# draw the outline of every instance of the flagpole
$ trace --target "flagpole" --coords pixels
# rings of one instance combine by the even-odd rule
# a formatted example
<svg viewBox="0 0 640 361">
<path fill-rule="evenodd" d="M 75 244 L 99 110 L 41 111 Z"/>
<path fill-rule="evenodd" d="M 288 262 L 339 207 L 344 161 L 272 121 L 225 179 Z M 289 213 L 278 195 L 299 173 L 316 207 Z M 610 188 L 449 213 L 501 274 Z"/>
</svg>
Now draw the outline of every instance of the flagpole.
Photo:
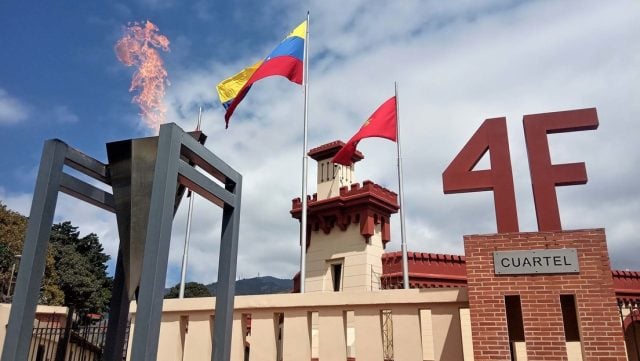
<svg viewBox="0 0 640 361">
<path fill-rule="evenodd" d="M 394 82 L 395 87 L 396 109 L 396 114 L 397 154 L 398 183 L 399 185 L 399 210 L 400 220 L 401 242 L 402 260 L 403 282 L 403 289 L 409 289 L 408 264 L 408 260 L 405 230 L 404 205 L 403 179 L 401 146 L 400 135 L 400 119 L 398 91 L 398 86 L 397 82 Z"/>
<path fill-rule="evenodd" d="M 188 260 L 188 253 L 190 236 L 191 224 L 195 194 L 189 190 L 187 196 L 189 200 L 187 219 L 186 231 L 184 244 L 183 255 L 181 270 L 181 280 L 179 290 L 179 297 L 180 299 L 184 298 L 186 275 L 186 271 Z M 199 108 L 199 113 L 197 122 L 196 131 L 199 131 L 201 127 L 202 107 Z"/>
<path fill-rule="evenodd" d="M 307 197 L 307 181 L 308 165 L 307 142 L 308 120 L 308 94 L 309 90 L 308 83 L 308 58 L 309 38 L 310 18 L 308 10 L 306 22 L 307 22 L 305 39 L 304 54 L 304 68 L 303 72 L 304 92 L 304 110 L 303 143 L 302 174 L 302 207 L 301 216 L 300 239 L 301 246 L 300 267 L 300 293 L 305 293 L 306 254 L 307 222 L 307 208 L 308 204 Z"/>
</svg>

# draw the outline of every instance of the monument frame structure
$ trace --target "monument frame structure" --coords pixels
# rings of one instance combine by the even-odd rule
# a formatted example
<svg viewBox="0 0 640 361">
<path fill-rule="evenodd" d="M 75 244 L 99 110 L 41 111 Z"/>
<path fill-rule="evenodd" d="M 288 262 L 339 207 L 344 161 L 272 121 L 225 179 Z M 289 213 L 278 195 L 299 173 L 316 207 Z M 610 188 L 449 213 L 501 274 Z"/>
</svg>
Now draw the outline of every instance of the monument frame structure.
<svg viewBox="0 0 640 361">
<path fill-rule="evenodd" d="M 237 259 L 242 176 L 174 123 L 161 125 L 155 161 L 148 219 L 146 230 L 136 318 L 136 323 L 148 326 L 134 328 L 131 356 L 131 360 L 156 360 L 171 232 L 178 185 L 185 186 L 223 209 L 218 272 L 218 294 L 216 298 L 212 361 L 229 360 L 230 354 Z M 32 201 L 20 269 L 18 275 L 1 361 L 27 361 L 34 318 L 45 267 L 46 255 L 58 194 L 62 192 L 116 214 L 114 195 L 64 172 L 65 165 L 106 185 L 111 185 L 109 166 L 75 149 L 56 138 L 45 142 Z M 116 265 L 107 338 L 103 360 L 121 360 L 130 301 L 125 288 L 121 241 Z M 220 184 L 198 171 L 195 166 L 217 179 Z"/>
</svg>

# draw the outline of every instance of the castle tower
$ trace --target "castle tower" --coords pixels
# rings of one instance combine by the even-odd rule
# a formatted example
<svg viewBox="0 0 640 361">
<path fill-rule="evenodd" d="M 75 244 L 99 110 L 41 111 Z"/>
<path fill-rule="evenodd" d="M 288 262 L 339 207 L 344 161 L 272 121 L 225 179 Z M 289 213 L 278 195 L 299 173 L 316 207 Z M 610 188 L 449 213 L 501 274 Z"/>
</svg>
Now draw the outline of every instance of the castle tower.
<svg viewBox="0 0 640 361">
<path fill-rule="evenodd" d="M 390 241 L 390 216 L 398 211 L 397 194 L 370 181 L 365 181 L 361 184 L 355 182 L 354 164 L 348 167 L 332 163 L 331 160 L 344 144 L 340 141 L 335 141 L 310 150 L 308 155 L 318 162 L 317 192 L 308 201 L 307 253 L 306 260 L 305 292 L 360 291 L 380 290 L 380 277 L 382 273 L 382 264 L 381 259 L 386 243 Z M 301 220 L 301 199 L 297 198 L 292 201 L 292 217 Z M 365 158 L 361 152 L 356 152 L 351 160 L 355 163 Z"/>
</svg>

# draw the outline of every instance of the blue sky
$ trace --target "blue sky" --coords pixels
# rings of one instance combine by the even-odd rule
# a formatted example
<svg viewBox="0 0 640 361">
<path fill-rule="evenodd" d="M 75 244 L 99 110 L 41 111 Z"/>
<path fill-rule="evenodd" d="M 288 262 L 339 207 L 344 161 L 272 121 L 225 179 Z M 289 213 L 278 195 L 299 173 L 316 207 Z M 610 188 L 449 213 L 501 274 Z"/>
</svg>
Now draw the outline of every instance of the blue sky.
<svg viewBox="0 0 640 361">
<path fill-rule="evenodd" d="M 113 48 L 128 22 L 150 20 L 160 27 L 160 32 L 170 38 L 171 52 L 162 54 L 167 69 L 186 71 L 193 68 L 199 69 L 214 62 L 235 62 L 262 57 L 265 47 L 274 46 L 294 23 L 287 14 L 292 11 L 289 4 L 275 2 L 256 11 L 246 11 L 254 6 L 249 0 L 232 3 L 192 2 L 187 6 L 168 1 L 137 2 L 43 3 L 36 6 L 28 2 L 0 3 L 1 43 L 4 55 L 0 58 L 0 109 L 0 146 L 3 154 L 0 158 L 2 201 L 11 203 L 12 196 L 32 193 L 41 146 L 46 139 L 59 138 L 90 155 L 104 161 L 104 143 L 115 140 L 149 135 L 150 131 L 140 124 L 137 107 L 131 103 L 132 94 L 127 91 L 133 70 L 117 62 Z M 220 109 L 214 89 L 221 76 L 211 79 L 206 98 L 178 109 L 183 116 L 191 115 L 190 126 L 195 122 L 193 115 L 198 106 Z M 10 205 L 28 214 L 28 201 L 23 200 Z M 305 10 L 298 10 L 296 22 L 304 20 Z M 57 220 L 66 219 L 63 211 L 58 211 Z M 81 231 L 90 232 L 96 230 L 86 229 L 81 227 Z M 260 51 L 248 51 L 258 46 Z M 175 80 L 170 73 L 169 81 Z"/>
<path fill-rule="evenodd" d="M 285 5 L 275 3 L 264 11 L 246 12 L 241 10 L 250 7 L 250 2 L 234 2 L 233 9 L 227 4 L 214 4 L 203 1 L 189 6 L 181 6 L 159 2 L 126 4 L 113 2 L 68 3 L 64 4 L 44 2 L 36 6 L 29 2 L 6 2 L 0 5 L 0 22 L 2 26 L 2 44 L 4 56 L 0 57 L 1 87 L 8 97 L 19 100 L 25 120 L 2 132 L 2 144 L 5 149 L 18 149 L 28 141 L 37 144 L 48 138 L 73 139 L 74 146 L 94 154 L 102 149 L 102 143 L 107 140 L 138 136 L 144 133 L 131 118 L 135 116 L 135 106 L 130 104 L 131 95 L 127 91 L 132 71 L 119 64 L 112 49 L 122 32 L 122 27 L 131 21 L 142 21 L 148 19 L 156 23 L 172 42 L 170 54 L 162 54 L 168 68 L 193 68 L 212 61 L 230 62 L 257 44 L 273 43 L 290 26 Z M 25 158 L 2 157 L 1 168 L 17 170 L 25 163 Z M 28 187 L 31 182 L 23 179 L 19 174 L 14 174 L 9 183 L 17 182 Z M 216 100 L 213 94 L 205 105 L 213 106 Z M 36 161 L 38 157 L 36 152 L 30 156 L 30 162 Z M 300 11 L 300 20 L 305 15 Z"/>
<path fill-rule="evenodd" d="M 171 83 L 166 93 L 167 119 L 187 129 L 194 127 L 198 106 L 204 106 L 203 129 L 209 136 L 208 147 L 242 173 L 245 179 L 238 276 L 272 275 L 289 278 L 298 268 L 298 223 L 288 216 L 292 198 L 299 197 L 303 98 L 302 88 L 281 78 L 268 78 L 255 85 L 233 116 L 229 130 L 224 130 L 223 113 L 214 91 L 216 83 L 267 55 L 287 33 L 311 12 L 309 146 L 313 147 L 337 139 L 348 139 L 372 111 L 393 93 L 393 81 L 399 81 L 409 248 L 417 251 L 462 254 L 462 235 L 496 231 L 491 193 L 442 195 L 441 173 L 485 118 L 507 116 L 521 231 L 535 231 L 535 221 L 522 127 L 522 115 L 596 106 L 601 124 L 597 131 L 560 134 L 549 137 L 553 162 L 586 162 L 589 184 L 557 190 L 564 229 L 606 227 L 613 266 L 640 270 L 637 216 L 640 212 L 638 126 L 640 110 L 640 4 L 632 1 L 541 1 L 533 2 L 505 1 L 327 1 L 310 3 L 297 1 L 229 2 L 141 0 L 126 2 L 2 2 L 0 10 L 0 201 L 27 215 L 43 140 L 56 137 L 100 160 L 106 161 L 104 142 L 149 135 L 128 92 L 132 71 L 117 61 L 113 48 L 127 22 L 150 20 L 171 40 L 170 53 L 162 53 Z M 219 212 L 197 200 L 188 278 L 203 282 L 215 280 Z M 112 256 L 118 244 L 114 217 L 62 195 L 55 220 L 71 219 L 84 233 L 96 232 Z M 358 146 L 367 158 L 357 166 L 357 180 L 370 179 L 396 191 L 394 143 L 371 138 Z M 177 283 L 186 211 L 183 206 L 176 217 L 167 285 Z M 393 217 L 391 250 L 399 249 L 399 221 Z M 311 162 L 309 189 L 315 191 L 315 162 Z"/>
</svg>

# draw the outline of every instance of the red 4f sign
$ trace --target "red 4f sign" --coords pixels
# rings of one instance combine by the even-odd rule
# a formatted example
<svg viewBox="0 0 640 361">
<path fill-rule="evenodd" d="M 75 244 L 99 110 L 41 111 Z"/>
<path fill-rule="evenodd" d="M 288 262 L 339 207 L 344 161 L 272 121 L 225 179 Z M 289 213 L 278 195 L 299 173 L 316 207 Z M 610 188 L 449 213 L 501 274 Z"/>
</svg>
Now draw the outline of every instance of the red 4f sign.
<svg viewBox="0 0 640 361">
<path fill-rule="evenodd" d="M 519 232 L 513 177 L 508 142 L 506 118 L 495 118 L 485 120 L 442 174 L 444 194 L 485 191 L 493 191 L 498 233 Z M 587 182 L 585 163 L 552 164 L 548 142 L 547 134 L 597 129 L 598 125 L 596 108 L 585 109 L 548 113 L 525 115 L 523 121 L 528 158 L 538 226 L 538 231 L 549 231 L 562 230 L 555 187 L 560 186 L 583 184 Z M 473 171 L 474 167 L 488 151 L 490 158 L 490 169 Z"/>
</svg>

